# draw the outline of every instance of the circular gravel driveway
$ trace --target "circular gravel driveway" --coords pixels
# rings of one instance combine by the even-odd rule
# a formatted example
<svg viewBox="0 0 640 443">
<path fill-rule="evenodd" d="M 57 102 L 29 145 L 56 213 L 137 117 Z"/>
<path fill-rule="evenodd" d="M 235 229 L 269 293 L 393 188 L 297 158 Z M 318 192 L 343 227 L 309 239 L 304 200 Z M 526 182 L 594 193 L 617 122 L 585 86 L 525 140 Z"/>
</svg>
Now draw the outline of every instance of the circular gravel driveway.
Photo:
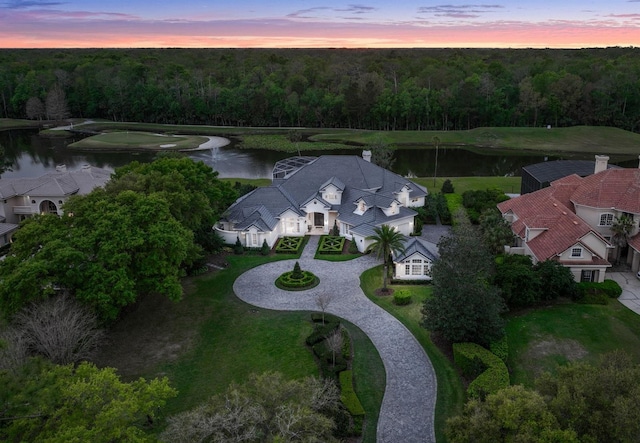
<svg viewBox="0 0 640 443">
<path fill-rule="evenodd" d="M 359 327 L 370 339 L 379 352 L 386 371 L 386 387 L 378 421 L 377 442 L 394 443 L 435 442 L 434 419 L 437 385 L 434 369 L 428 357 L 413 335 L 395 318 L 369 300 L 360 289 L 359 281 L 360 273 L 380 263 L 370 255 L 346 262 L 332 262 L 312 259 L 318 244 L 318 236 L 312 236 L 299 261 L 302 269 L 312 271 L 321 281 L 317 287 L 306 291 L 294 292 L 279 290 L 274 283 L 279 275 L 293 268 L 295 260 L 273 262 L 253 268 L 240 276 L 234 283 L 234 292 L 243 301 L 262 308 L 277 310 L 306 311 L 318 311 L 316 295 L 320 293 L 332 294 L 333 298 L 326 311 L 345 319 Z"/>
</svg>

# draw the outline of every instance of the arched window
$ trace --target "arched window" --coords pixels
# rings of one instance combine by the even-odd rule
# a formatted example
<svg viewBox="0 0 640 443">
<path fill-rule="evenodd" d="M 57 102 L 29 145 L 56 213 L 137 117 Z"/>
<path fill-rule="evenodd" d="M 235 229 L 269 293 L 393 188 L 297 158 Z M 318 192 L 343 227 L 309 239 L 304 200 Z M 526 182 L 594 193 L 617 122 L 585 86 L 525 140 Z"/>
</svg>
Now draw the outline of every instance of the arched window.
<svg viewBox="0 0 640 443">
<path fill-rule="evenodd" d="M 40 213 L 43 214 L 57 214 L 58 210 L 58 209 L 55 203 L 49 200 L 45 200 L 41 202 L 40 207 Z"/>
</svg>

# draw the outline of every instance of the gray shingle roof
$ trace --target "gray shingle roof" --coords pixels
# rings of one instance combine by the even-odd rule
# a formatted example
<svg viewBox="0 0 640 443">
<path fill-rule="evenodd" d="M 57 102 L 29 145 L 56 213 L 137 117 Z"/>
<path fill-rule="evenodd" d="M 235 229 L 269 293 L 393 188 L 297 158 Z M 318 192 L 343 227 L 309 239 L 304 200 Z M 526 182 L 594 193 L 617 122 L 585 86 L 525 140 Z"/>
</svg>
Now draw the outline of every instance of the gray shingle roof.
<svg viewBox="0 0 640 443">
<path fill-rule="evenodd" d="M 83 195 L 91 192 L 94 188 L 104 186 L 111 176 L 111 172 L 104 169 L 86 166 L 80 170 L 64 172 L 52 172 L 36 178 L 16 178 L 0 179 L 0 198 L 6 199 L 21 195 L 61 197 L 77 194 Z"/>
<path fill-rule="evenodd" d="M 329 155 L 320 157 L 301 165 L 284 180 L 274 180 L 271 186 L 257 189 L 236 201 L 224 214 L 222 218 L 234 224 L 236 229 L 263 221 L 266 226 L 275 226 L 274 220 L 289 208 L 301 216 L 300 207 L 314 199 L 331 209 L 339 211 L 339 219 L 348 223 L 355 227 L 368 224 L 375 226 L 400 218 L 414 216 L 415 212 L 401 205 L 398 214 L 388 217 L 379 209 L 390 207 L 394 201 L 398 203 L 397 194 L 405 185 L 410 189 L 410 199 L 427 195 L 426 189 L 392 172 L 364 160 L 358 156 L 341 156 Z M 330 184 L 332 184 L 343 191 L 341 205 L 333 205 L 323 200 L 319 191 Z M 370 209 L 361 215 L 353 214 L 354 203 L 363 197 Z M 265 209 L 259 212 L 263 218 L 256 218 L 255 209 L 259 205 Z M 248 213 L 242 209 L 251 209 Z M 250 215 L 252 220 L 246 220 Z"/>
<path fill-rule="evenodd" d="M 439 256 L 437 245 L 427 241 L 418 237 L 405 237 L 405 252 L 394 258 L 394 262 L 398 262 L 402 261 L 416 253 L 420 254 L 432 261 L 436 260 Z"/>
</svg>

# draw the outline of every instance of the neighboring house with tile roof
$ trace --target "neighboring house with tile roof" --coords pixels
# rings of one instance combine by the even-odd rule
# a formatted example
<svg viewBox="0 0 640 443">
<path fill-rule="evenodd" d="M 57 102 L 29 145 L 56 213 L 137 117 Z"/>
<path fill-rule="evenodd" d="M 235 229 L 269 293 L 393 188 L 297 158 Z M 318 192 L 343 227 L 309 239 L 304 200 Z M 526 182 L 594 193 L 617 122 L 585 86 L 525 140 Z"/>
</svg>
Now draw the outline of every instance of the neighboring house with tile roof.
<svg viewBox="0 0 640 443">
<path fill-rule="evenodd" d="M 305 156 L 304 161 L 292 162 L 290 158 L 279 162 L 274 168 L 274 178 L 270 186 L 259 188 L 240 198 L 224 213 L 215 229 L 227 243 L 234 244 L 238 237 L 244 246 L 259 248 L 265 240 L 271 248 L 279 238 L 285 236 L 302 236 L 306 234 L 327 234 L 334 226 L 338 227 L 340 235 L 354 241 L 360 251 L 364 251 L 370 242 L 365 238 L 374 233 L 373 228 L 386 224 L 394 227 L 400 232 L 408 236 L 413 230 L 413 223 L 416 212 L 409 208 L 424 206 L 427 190 L 405 178 L 378 166 L 358 156 L 328 155 L 312 159 Z"/>
<path fill-rule="evenodd" d="M 619 217 L 627 216 L 633 218 L 633 227 L 627 247 L 620 251 L 622 257 L 635 273 L 640 266 L 640 236 L 637 231 L 640 218 L 640 169 L 607 169 L 608 156 L 596 156 L 596 167 L 593 174 L 586 177 L 571 175 L 552 182 L 549 187 L 500 203 L 498 207 L 505 219 L 509 221 L 516 238 L 516 246 L 506 247 L 510 252 L 530 255 L 534 261 L 555 260 L 570 268 L 578 281 L 603 281 L 611 258 L 617 256 L 618 252 L 611 242 L 612 234 L 611 227 Z"/>
<path fill-rule="evenodd" d="M 104 186 L 111 176 L 111 171 L 85 165 L 79 170 L 69 171 L 63 166 L 58 166 L 55 171 L 36 178 L 10 178 L 0 179 L 0 246 L 10 242 L 13 234 L 18 228 L 18 224 L 23 220 L 36 214 L 51 213 L 63 215 L 62 206 L 70 196 L 87 194 L 95 188 Z"/>
<path fill-rule="evenodd" d="M 439 256 L 437 245 L 427 241 L 418 237 L 407 237 L 404 242 L 405 250 L 401 253 L 393 256 L 394 268 L 394 278 L 400 280 L 431 280 L 431 268 L 434 262 Z"/>
</svg>

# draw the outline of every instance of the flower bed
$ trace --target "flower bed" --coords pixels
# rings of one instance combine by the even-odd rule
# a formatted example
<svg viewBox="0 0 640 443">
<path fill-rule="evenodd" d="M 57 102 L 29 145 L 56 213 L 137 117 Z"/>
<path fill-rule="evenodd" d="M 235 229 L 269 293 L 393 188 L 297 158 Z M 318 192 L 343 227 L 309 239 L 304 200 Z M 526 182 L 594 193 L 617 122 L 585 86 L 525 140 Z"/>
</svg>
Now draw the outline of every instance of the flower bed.
<svg viewBox="0 0 640 443">
<path fill-rule="evenodd" d="M 344 247 L 345 241 L 345 237 L 333 236 L 322 236 L 319 243 L 318 250 L 318 254 L 333 254 L 337 255 L 342 253 Z"/>
</svg>

